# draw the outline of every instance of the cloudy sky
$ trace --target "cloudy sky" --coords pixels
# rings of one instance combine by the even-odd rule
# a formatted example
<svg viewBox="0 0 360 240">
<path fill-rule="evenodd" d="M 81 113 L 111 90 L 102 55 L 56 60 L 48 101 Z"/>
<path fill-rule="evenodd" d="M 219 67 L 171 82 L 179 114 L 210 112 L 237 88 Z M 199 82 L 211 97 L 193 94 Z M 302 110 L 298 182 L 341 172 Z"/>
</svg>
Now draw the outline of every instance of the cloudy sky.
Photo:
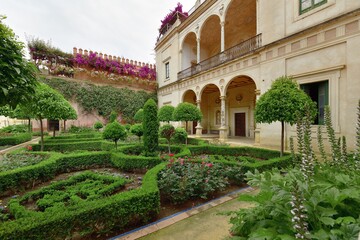
<svg viewBox="0 0 360 240">
<path fill-rule="evenodd" d="M 0 15 L 8 16 L 4 23 L 12 28 L 21 41 L 26 42 L 26 36 L 31 36 L 45 40 L 50 40 L 52 45 L 59 48 L 64 51 L 71 53 L 74 47 L 91 50 L 144 62 L 154 63 L 154 48 L 161 21 L 170 10 L 175 8 L 178 0 L 0 0 Z M 195 0 L 180 0 L 183 5 L 183 10 L 187 11 L 195 4 Z"/>
</svg>

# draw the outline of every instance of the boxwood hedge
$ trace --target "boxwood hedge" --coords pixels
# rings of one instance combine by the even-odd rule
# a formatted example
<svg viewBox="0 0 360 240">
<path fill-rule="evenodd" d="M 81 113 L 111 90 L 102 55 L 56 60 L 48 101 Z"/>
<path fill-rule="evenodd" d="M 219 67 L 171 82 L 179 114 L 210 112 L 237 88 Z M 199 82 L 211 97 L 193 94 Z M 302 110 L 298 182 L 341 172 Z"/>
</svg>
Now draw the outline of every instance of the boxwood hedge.
<svg viewBox="0 0 360 240">
<path fill-rule="evenodd" d="M 32 138 L 32 134 L 30 133 L 18 133 L 20 134 L 15 134 L 11 136 L 0 136 L 0 146 L 11 145 L 16 145 L 20 144 L 24 142 L 30 141 Z"/>
<path fill-rule="evenodd" d="M 48 211 L 42 212 L 37 212 L 29 210 L 20 204 L 20 201 L 15 199 L 10 202 L 9 207 L 10 211 L 17 219 L 5 222 L 0 225 L 0 239 L 54 239 L 65 238 L 72 235 L 75 231 L 81 234 L 89 234 L 93 232 L 101 232 L 108 231 L 114 228 L 118 230 L 124 229 L 130 224 L 134 224 L 137 222 L 145 222 L 158 213 L 160 208 L 160 198 L 157 183 L 157 175 L 160 170 L 163 169 L 166 163 L 159 163 L 160 159 L 141 159 L 147 162 L 145 163 L 139 159 L 121 159 L 125 156 L 119 153 L 99 152 L 88 152 L 64 155 L 59 153 L 52 153 L 50 158 L 36 165 L 22 168 L 0 174 L 0 188 L 2 192 L 11 188 L 26 187 L 31 187 L 31 181 L 45 181 L 51 179 L 57 174 L 63 172 L 89 168 L 91 166 L 112 166 L 130 170 L 141 169 L 147 166 L 156 166 L 147 172 L 143 179 L 142 187 L 134 190 L 117 194 L 97 200 L 86 202 L 82 202 L 70 208 L 55 207 Z"/>
</svg>

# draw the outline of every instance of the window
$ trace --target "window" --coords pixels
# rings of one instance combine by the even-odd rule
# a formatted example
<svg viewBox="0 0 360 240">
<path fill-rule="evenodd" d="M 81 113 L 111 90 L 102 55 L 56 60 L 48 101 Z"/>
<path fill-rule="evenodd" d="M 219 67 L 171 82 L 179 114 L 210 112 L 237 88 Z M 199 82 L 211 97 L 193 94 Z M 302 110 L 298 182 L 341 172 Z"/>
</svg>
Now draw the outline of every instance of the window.
<svg viewBox="0 0 360 240">
<path fill-rule="evenodd" d="M 169 69 L 169 62 L 165 63 L 165 78 L 168 79 L 170 78 L 170 76 L 169 72 L 170 74 Z"/>
<path fill-rule="evenodd" d="M 317 7 L 326 3 L 327 3 L 327 0 L 299 0 L 300 2 L 299 6 L 299 10 L 300 14 L 302 14 L 311 10 Z"/>
<path fill-rule="evenodd" d="M 323 125 L 324 123 L 324 112 L 325 106 L 329 104 L 329 84 L 327 80 L 323 81 L 300 85 L 301 89 L 310 96 L 310 97 L 313 101 L 317 103 L 318 114 L 317 115 L 314 123 L 317 125 Z"/>
</svg>

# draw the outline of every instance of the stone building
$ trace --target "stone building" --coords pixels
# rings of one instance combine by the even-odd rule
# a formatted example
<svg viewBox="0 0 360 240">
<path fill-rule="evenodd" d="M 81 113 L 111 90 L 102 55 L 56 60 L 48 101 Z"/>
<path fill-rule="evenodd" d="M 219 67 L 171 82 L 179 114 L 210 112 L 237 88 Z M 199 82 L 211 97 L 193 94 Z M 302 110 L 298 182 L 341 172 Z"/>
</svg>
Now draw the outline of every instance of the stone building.
<svg viewBox="0 0 360 240">
<path fill-rule="evenodd" d="M 263 146 L 278 146 L 280 142 L 280 123 L 266 124 L 256 124 L 254 118 L 254 110 L 258 97 L 269 89 L 273 80 L 284 75 L 292 76 L 318 105 L 319 115 L 312 129 L 316 137 L 316 124 L 322 124 L 324 105 L 330 105 L 333 123 L 337 135 L 347 137 L 349 147 L 354 147 L 357 102 L 360 98 L 360 1 L 348 0 L 288 0 L 284 1 L 254 0 L 206 0 L 197 2 L 189 12 L 189 16 L 183 21 L 178 20 L 159 37 L 155 47 L 157 72 L 159 107 L 169 104 L 175 106 L 183 101 L 197 104 L 204 116 L 201 122 L 192 124 L 187 131 L 198 136 L 209 134 L 214 134 L 224 141 L 228 138 L 246 137 Z M 295 126 L 286 126 L 285 132 L 287 140 L 296 135 Z"/>
</svg>

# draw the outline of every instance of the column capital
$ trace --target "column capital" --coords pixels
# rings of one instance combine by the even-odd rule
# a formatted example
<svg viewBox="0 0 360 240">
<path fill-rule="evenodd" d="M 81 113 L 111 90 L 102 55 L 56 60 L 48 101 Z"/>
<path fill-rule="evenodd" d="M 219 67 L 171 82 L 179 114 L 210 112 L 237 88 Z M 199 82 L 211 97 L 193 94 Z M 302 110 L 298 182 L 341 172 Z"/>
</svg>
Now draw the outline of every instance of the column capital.
<svg viewBox="0 0 360 240">
<path fill-rule="evenodd" d="M 220 100 L 224 100 L 225 101 L 226 100 L 226 96 L 220 96 Z"/>
<path fill-rule="evenodd" d="M 221 21 L 220 23 L 221 27 L 224 27 L 225 25 L 225 21 Z"/>
<path fill-rule="evenodd" d="M 198 98 L 196 101 L 197 104 L 200 104 L 201 102 L 200 98 L 199 100 Z"/>
</svg>

